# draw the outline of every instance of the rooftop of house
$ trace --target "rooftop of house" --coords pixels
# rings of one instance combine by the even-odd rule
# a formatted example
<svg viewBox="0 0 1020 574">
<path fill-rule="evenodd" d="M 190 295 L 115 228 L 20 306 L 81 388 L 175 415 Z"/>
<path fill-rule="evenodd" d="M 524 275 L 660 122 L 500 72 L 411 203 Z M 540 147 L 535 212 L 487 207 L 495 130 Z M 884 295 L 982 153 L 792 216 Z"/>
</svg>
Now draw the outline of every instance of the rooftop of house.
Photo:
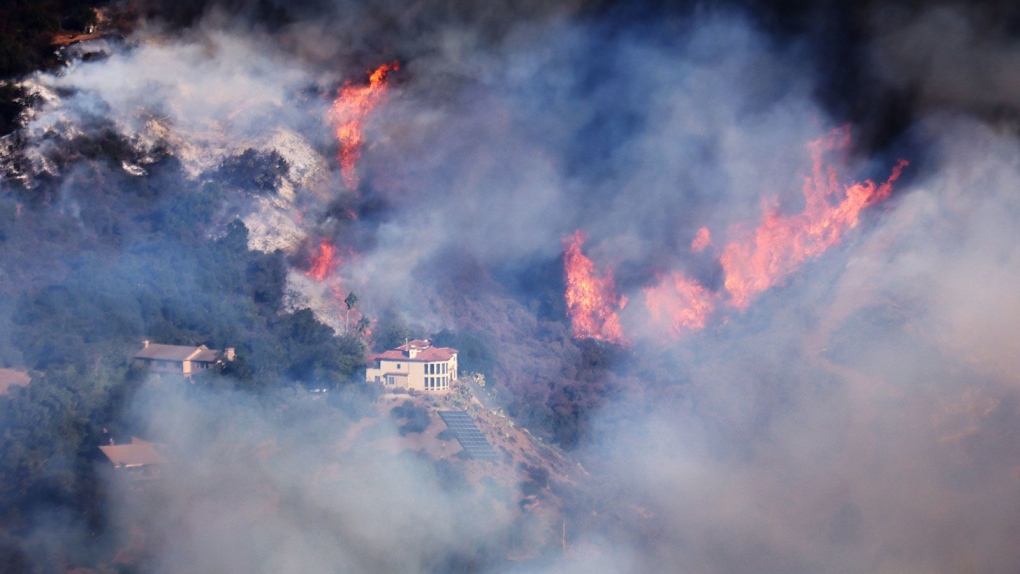
<svg viewBox="0 0 1020 574">
<path fill-rule="evenodd" d="M 133 356 L 138 359 L 158 360 L 180 362 L 186 361 L 215 362 L 219 356 L 220 352 L 209 348 L 204 345 L 198 346 L 187 346 L 158 344 L 145 341 L 141 350 Z"/>
<path fill-rule="evenodd" d="M 167 458 L 157 451 L 155 443 L 132 437 L 130 444 L 100 446 L 99 448 L 115 466 L 129 468 L 155 464 L 167 463 Z"/>
<path fill-rule="evenodd" d="M 415 349 L 422 350 L 431 347 L 431 344 L 429 340 L 424 340 L 416 339 L 407 342 L 403 345 L 396 348 L 398 350 L 407 351 L 411 349 Z"/>
<path fill-rule="evenodd" d="M 397 360 L 411 362 L 432 362 L 449 361 L 459 352 L 454 348 L 432 347 L 428 340 L 413 340 L 397 348 L 369 356 L 369 361 L 384 360 Z"/>
<path fill-rule="evenodd" d="M 27 372 L 10 369 L 0 369 L 0 395 L 7 394 L 11 386 L 26 386 L 30 383 L 31 379 Z"/>
</svg>

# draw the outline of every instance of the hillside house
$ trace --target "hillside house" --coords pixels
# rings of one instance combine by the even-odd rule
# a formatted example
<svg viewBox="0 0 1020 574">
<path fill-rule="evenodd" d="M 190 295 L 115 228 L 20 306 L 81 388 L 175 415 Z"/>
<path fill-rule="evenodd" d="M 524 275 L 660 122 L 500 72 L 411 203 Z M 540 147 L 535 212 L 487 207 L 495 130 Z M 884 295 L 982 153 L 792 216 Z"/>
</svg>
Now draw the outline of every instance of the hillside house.
<svg viewBox="0 0 1020 574">
<path fill-rule="evenodd" d="M 233 348 L 228 348 L 223 351 L 214 350 L 202 345 L 197 347 L 159 344 L 146 340 L 143 344 L 143 348 L 134 355 L 134 359 L 147 365 L 152 371 L 164 373 L 172 373 L 189 377 L 196 373 L 206 371 L 213 368 L 217 363 L 233 360 L 235 355 Z"/>
<path fill-rule="evenodd" d="M 159 477 L 159 465 L 167 463 L 167 458 L 160 453 L 156 444 L 133 436 L 130 443 L 119 445 L 114 444 L 98 447 L 110 461 L 116 469 L 126 471 L 133 479 L 150 479 Z"/>
<path fill-rule="evenodd" d="M 405 389 L 429 392 L 444 392 L 449 390 L 451 383 L 458 379 L 457 362 L 457 349 L 434 347 L 426 340 L 414 340 L 394 349 L 370 356 L 366 376 L 366 381 L 382 383 L 387 390 Z"/>
</svg>

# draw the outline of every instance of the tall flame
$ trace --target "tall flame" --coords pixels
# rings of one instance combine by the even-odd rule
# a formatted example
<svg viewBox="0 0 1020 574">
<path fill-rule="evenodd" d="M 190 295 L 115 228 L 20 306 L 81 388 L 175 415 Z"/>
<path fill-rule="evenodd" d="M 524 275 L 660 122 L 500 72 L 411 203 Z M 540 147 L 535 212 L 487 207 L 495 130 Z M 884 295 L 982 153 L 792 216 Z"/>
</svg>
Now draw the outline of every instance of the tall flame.
<svg viewBox="0 0 1020 574">
<path fill-rule="evenodd" d="M 583 254 L 581 248 L 585 240 L 584 234 L 579 230 L 564 240 L 564 264 L 566 276 L 566 299 L 568 315 L 571 319 L 574 336 L 578 338 L 591 338 L 616 343 L 623 343 L 624 339 L 618 316 L 618 311 L 626 306 L 626 297 L 617 297 L 614 280 L 611 271 L 607 270 L 602 277 L 597 277 L 593 262 Z"/>
<path fill-rule="evenodd" d="M 355 171 L 355 167 L 361 155 L 363 140 L 363 128 L 365 119 L 386 92 L 385 78 L 389 72 L 399 69 L 399 62 L 393 62 L 379 67 L 369 75 L 369 85 L 357 85 L 345 84 L 332 104 L 330 118 L 335 127 L 335 133 L 340 145 L 338 156 L 341 166 L 341 173 L 345 186 L 349 189 L 355 189 L 361 181 Z"/>
<path fill-rule="evenodd" d="M 321 282 L 332 276 L 341 261 L 338 255 L 338 250 L 332 243 L 329 238 L 321 240 L 317 253 L 313 256 L 311 268 L 304 275 L 316 281 Z"/>
<path fill-rule="evenodd" d="M 765 212 L 762 221 L 750 236 L 726 245 L 720 258 L 725 277 L 725 288 L 730 296 L 729 304 L 742 310 L 747 308 L 752 298 L 781 281 L 808 259 L 815 257 L 839 242 L 844 232 L 857 226 L 861 210 L 889 196 L 894 183 L 908 162 L 900 160 L 886 181 L 880 186 L 869 180 L 844 186 L 840 183 L 836 169 L 825 163 L 827 154 L 847 148 L 850 142 L 849 127 L 844 127 L 833 131 L 809 144 L 812 161 L 812 174 L 804 180 L 803 193 L 806 205 L 801 213 L 792 215 L 781 214 L 774 204 L 765 204 Z"/>
<path fill-rule="evenodd" d="M 885 182 L 879 185 L 872 181 L 842 183 L 836 162 L 830 162 L 830 156 L 847 148 L 850 142 L 849 126 L 832 131 L 809 144 L 812 167 L 803 184 L 804 208 L 799 214 L 781 214 L 774 200 L 765 202 L 762 220 L 752 232 L 742 232 L 738 226 L 729 232 L 737 237 L 721 247 L 719 260 L 723 273 L 723 291 L 715 292 L 680 273 L 659 277 L 656 285 L 644 289 L 646 307 L 652 322 L 675 337 L 703 329 L 721 301 L 741 311 L 760 293 L 781 282 L 809 259 L 818 257 L 827 249 L 839 243 L 844 233 L 858 225 L 861 211 L 889 196 L 893 185 L 909 162 L 900 159 Z M 601 278 L 595 275 L 594 264 L 581 253 L 584 236 L 578 231 L 565 242 L 564 260 L 567 272 L 567 304 L 575 337 L 588 337 L 620 342 L 624 340 L 617 313 L 626 303 L 626 297 L 617 297 L 611 271 L 607 270 Z M 708 227 L 701 227 L 690 245 L 692 253 L 702 253 L 713 244 Z"/>
</svg>

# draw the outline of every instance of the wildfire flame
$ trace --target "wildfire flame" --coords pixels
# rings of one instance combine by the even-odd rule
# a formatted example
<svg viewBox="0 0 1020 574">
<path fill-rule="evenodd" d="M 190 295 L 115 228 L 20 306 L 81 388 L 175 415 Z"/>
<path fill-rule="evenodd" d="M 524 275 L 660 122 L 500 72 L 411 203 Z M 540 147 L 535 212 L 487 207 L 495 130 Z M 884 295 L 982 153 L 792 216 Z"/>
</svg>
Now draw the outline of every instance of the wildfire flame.
<svg viewBox="0 0 1020 574">
<path fill-rule="evenodd" d="M 762 221 L 749 237 L 727 244 L 719 258 L 725 277 L 724 287 L 730 296 L 729 305 L 745 310 L 755 296 L 781 281 L 808 259 L 815 257 L 839 242 L 844 232 L 857 226 L 861 210 L 889 196 L 893 184 L 907 164 L 906 160 L 900 160 L 885 183 L 877 185 L 870 180 L 845 186 L 841 184 L 835 167 L 825 163 L 827 154 L 847 148 L 850 142 L 849 127 L 844 127 L 833 131 L 809 144 L 812 161 L 812 174 L 804 180 L 803 193 L 806 205 L 800 214 L 783 215 L 772 205 L 766 204 Z"/>
<path fill-rule="evenodd" d="M 646 305 L 655 323 L 665 326 L 672 335 L 677 336 L 703 329 L 709 316 L 714 312 L 716 295 L 695 281 L 678 272 L 666 277 L 661 277 L 658 285 L 645 289 Z"/>
<path fill-rule="evenodd" d="M 566 276 L 566 295 L 567 311 L 572 323 L 574 338 L 591 338 L 616 343 L 623 343 L 624 339 L 618 316 L 618 311 L 626 306 L 626 297 L 617 297 L 614 280 L 611 271 L 607 270 L 602 277 L 596 276 L 595 267 L 591 260 L 584 255 L 581 248 L 585 240 L 584 234 L 579 230 L 564 240 L 564 264 Z"/>
<path fill-rule="evenodd" d="M 691 247 L 691 252 L 699 253 L 705 250 L 711 243 L 711 235 L 709 229 L 706 227 L 701 227 L 697 232 L 694 240 L 692 240 Z"/>
<path fill-rule="evenodd" d="M 338 250 L 332 243 L 327 237 L 320 242 L 318 252 L 313 256 L 311 268 L 304 275 L 316 281 L 321 282 L 333 275 L 341 260 L 338 256 Z"/>
<path fill-rule="evenodd" d="M 844 233 L 858 225 L 861 210 L 890 196 L 893 185 L 909 162 L 900 159 L 885 182 L 879 185 L 872 181 L 842 183 L 836 162 L 828 162 L 830 155 L 846 149 L 850 142 L 849 126 L 832 131 L 809 144 L 812 168 L 803 185 L 804 207 L 800 213 L 790 215 L 779 212 L 775 200 L 763 202 L 764 214 L 758 226 L 748 234 L 735 227 L 730 233 L 737 236 L 720 250 L 719 260 L 724 276 L 724 290 L 717 293 L 680 273 L 659 277 L 657 285 L 644 289 L 646 307 L 652 320 L 675 337 L 703 329 L 721 301 L 742 311 L 748 307 L 755 296 L 781 282 L 809 259 L 818 257 L 827 249 L 839 243 Z M 567 276 L 566 301 L 575 336 L 600 339 L 619 343 L 624 340 L 617 313 L 626 304 L 626 297 L 617 296 L 611 270 L 597 278 L 592 262 L 581 252 L 584 236 L 579 231 L 565 241 L 564 259 Z M 692 253 L 701 253 L 713 243 L 708 227 L 701 227 L 690 245 Z"/>
<path fill-rule="evenodd" d="M 349 189 L 356 189 L 360 180 L 355 171 L 355 166 L 360 158 L 363 142 L 363 128 L 365 119 L 386 92 L 385 78 L 389 72 L 399 69 L 399 62 L 393 62 L 379 67 L 369 75 L 369 85 L 351 85 L 348 81 L 339 92 L 331 107 L 330 118 L 335 127 L 336 136 L 340 144 L 338 156 L 341 166 L 341 173 L 345 186 Z"/>
</svg>

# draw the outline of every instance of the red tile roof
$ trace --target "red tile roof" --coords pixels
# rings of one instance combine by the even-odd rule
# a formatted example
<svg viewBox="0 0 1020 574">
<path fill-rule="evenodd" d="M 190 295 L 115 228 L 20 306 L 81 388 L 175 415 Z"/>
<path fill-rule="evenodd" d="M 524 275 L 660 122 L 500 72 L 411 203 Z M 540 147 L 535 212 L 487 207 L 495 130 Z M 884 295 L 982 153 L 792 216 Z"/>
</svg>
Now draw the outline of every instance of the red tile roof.
<svg viewBox="0 0 1020 574">
<path fill-rule="evenodd" d="M 430 347 L 431 345 L 430 341 L 424 340 L 415 339 L 410 341 L 404 345 L 397 347 L 397 350 L 407 351 L 410 348 L 415 348 L 421 350 Z"/>
<path fill-rule="evenodd" d="M 381 360 L 408 362 L 438 362 L 451 360 L 458 352 L 456 349 L 435 347 L 430 346 L 429 341 L 418 340 L 410 342 L 395 349 L 389 350 L 382 353 L 374 354 L 368 357 L 369 362 Z M 417 349 L 416 357 L 412 358 L 408 356 L 407 352 L 410 348 Z"/>
</svg>

